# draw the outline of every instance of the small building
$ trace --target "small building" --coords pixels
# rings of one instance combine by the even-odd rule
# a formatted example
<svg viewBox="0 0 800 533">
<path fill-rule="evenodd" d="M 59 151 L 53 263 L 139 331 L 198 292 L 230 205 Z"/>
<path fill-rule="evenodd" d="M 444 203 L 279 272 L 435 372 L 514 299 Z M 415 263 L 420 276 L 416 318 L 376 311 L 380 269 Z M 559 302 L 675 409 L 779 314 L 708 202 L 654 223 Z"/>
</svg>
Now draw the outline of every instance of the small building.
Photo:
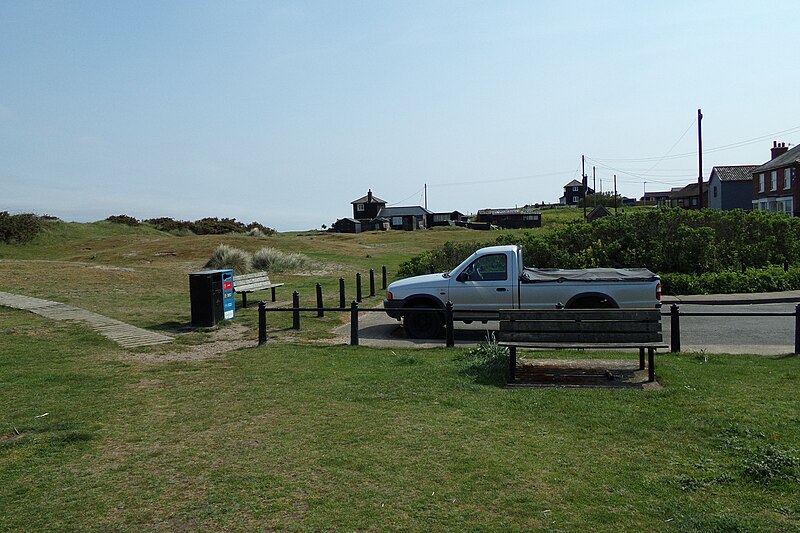
<svg viewBox="0 0 800 533">
<path fill-rule="evenodd" d="M 587 195 L 594 194 L 594 191 L 588 187 L 584 190 L 584 184 L 577 180 L 573 180 L 567 184 L 563 186 L 564 194 L 560 199 L 561 205 L 577 206 L 582 199 Z"/>
<path fill-rule="evenodd" d="M 671 196 L 673 191 L 660 191 L 658 192 L 645 192 L 640 201 L 642 205 L 649 206 L 665 207 L 671 205 Z"/>
<path fill-rule="evenodd" d="M 753 201 L 752 173 L 759 165 L 739 165 L 735 166 L 713 166 L 709 180 L 709 186 L 708 207 L 716 209 L 728 210 L 737 209 L 751 210 Z"/>
<path fill-rule="evenodd" d="M 459 223 L 463 225 L 467 219 L 466 215 L 458 211 L 451 211 L 453 212 L 431 213 L 427 218 L 427 227 L 444 226 L 453 226 L 459 224 Z"/>
<path fill-rule="evenodd" d="M 790 149 L 783 143 L 774 142 L 771 151 L 771 160 L 752 171 L 752 208 L 764 211 L 781 212 L 796 216 L 800 216 L 800 189 L 797 184 L 798 173 L 800 173 L 800 144 Z"/>
<path fill-rule="evenodd" d="M 671 194 L 671 205 L 688 209 L 699 209 L 703 206 L 698 205 L 698 192 L 699 188 L 698 183 L 693 183 L 681 188 L 675 188 Z M 703 182 L 703 205 L 707 205 L 708 199 L 708 182 Z"/>
<path fill-rule="evenodd" d="M 386 207 L 386 202 L 373 195 L 371 189 L 369 189 L 367 195 L 351 202 L 353 209 L 353 218 L 357 220 L 370 220 L 378 217 L 381 210 Z"/>
<path fill-rule="evenodd" d="M 390 228 L 389 221 L 385 218 L 380 217 L 369 220 L 361 220 L 362 232 L 371 231 L 386 231 Z"/>
<path fill-rule="evenodd" d="M 385 207 L 380 210 L 377 216 L 388 220 L 391 229 L 409 231 L 421 229 L 425 229 L 428 217 L 432 212 L 420 206 L 412 206 L 408 207 Z"/>
<path fill-rule="evenodd" d="M 540 210 L 528 207 L 523 208 L 491 209 L 478 210 L 476 221 L 482 223 L 487 223 L 504 229 L 527 228 L 541 227 L 542 223 L 542 215 Z"/>
<path fill-rule="evenodd" d="M 601 205 L 594 208 L 587 216 L 587 222 L 592 222 L 600 218 L 611 215 L 611 212 L 604 206 Z"/>
<path fill-rule="evenodd" d="M 362 232 L 362 225 L 361 221 L 350 218 L 344 218 L 338 220 L 332 225 L 334 232 L 339 233 L 358 233 Z"/>
</svg>

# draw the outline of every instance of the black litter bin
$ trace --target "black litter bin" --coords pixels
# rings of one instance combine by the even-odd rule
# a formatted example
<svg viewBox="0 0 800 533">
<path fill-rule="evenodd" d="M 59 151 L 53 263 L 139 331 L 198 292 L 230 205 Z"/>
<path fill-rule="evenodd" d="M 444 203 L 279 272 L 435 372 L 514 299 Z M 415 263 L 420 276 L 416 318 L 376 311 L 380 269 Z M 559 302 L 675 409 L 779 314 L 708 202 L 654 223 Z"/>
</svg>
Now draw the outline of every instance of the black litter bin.
<svg viewBox="0 0 800 533">
<path fill-rule="evenodd" d="M 228 269 L 224 270 L 214 270 L 189 273 L 192 327 L 210 327 L 215 325 L 220 321 L 235 318 L 235 306 L 233 280 L 233 270 Z"/>
</svg>

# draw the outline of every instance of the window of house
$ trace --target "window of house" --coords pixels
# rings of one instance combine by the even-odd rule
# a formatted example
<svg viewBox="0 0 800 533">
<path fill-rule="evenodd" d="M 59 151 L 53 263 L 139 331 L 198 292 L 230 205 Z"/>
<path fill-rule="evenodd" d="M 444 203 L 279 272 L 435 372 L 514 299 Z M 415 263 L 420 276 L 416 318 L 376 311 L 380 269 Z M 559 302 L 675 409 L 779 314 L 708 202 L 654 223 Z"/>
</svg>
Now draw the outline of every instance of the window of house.
<svg viewBox="0 0 800 533">
<path fill-rule="evenodd" d="M 787 190 L 791 189 L 791 170 L 790 168 L 786 168 L 785 170 L 784 168 L 784 183 L 783 187 L 786 191 Z"/>
<path fill-rule="evenodd" d="M 401 217 L 392 217 L 391 221 L 393 226 L 403 226 L 403 218 Z"/>
<path fill-rule="evenodd" d="M 363 204 L 357 204 L 357 211 L 363 212 L 365 209 L 365 205 Z"/>
<path fill-rule="evenodd" d="M 772 191 L 776 191 L 777 189 L 777 171 L 773 170 L 770 177 L 771 179 L 771 183 L 770 181 L 771 186 L 770 190 Z"/>
<path fill-rule="evenodd" d="M 581 189 L 577 186 L 573 186 L 572 189 L 573 192 L 576 192 L 580 190 Z"/>
<path fill-rule="evenodd" d="M 718 194 L 718 187 L 715 185 L 713 188 L 713 197 L 716 198 L 717 198 Z"/>
<path fill-rule="evenodd" d="M 793 200 L 791 199 L 785 199 L 783 205 L 784 209 L 784 213 L 791 216 L 793 215 Z"/>
<path fill-rule="evenodd" d="M 759 192 L 764 192 L 765 190 L 765 177 L 763 173 L 762 173 L 760 174 L 759 175 Z"/>
<path fill-rule="evenodd" d="M 573 203 L 578 203 L 580 201 L 580 197 L 578 196 L 573 196 Z"/>
<path fill-rule="evenodd" d="M 692 206 L 696 206 L 697 204 L 697 199 L 696 197 L 692 197 L 691 200 L 691 204 Z"/>
</svg>

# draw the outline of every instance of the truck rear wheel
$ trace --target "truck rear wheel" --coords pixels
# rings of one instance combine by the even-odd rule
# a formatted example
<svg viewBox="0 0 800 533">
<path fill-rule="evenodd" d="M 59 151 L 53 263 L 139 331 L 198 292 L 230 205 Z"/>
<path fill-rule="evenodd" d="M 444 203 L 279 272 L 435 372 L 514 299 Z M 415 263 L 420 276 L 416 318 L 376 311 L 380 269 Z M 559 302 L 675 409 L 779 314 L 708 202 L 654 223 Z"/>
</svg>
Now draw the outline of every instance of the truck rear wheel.
<svg viewBox="0 0 800 533">
<path fill-rule="evenodd" d="M 406 334 L 409 338 L 420 339 L 428 339 L 440 336 L 443 326 L 443 321 L 440 313 L 433 311 L 424 312 L 420 311 L 413 311 L 405 314 L 403 320 L 403 324 Z M 413 306 L 413 307 L 422 308 L 431 307 L 427 304 Z"/>
</svg>

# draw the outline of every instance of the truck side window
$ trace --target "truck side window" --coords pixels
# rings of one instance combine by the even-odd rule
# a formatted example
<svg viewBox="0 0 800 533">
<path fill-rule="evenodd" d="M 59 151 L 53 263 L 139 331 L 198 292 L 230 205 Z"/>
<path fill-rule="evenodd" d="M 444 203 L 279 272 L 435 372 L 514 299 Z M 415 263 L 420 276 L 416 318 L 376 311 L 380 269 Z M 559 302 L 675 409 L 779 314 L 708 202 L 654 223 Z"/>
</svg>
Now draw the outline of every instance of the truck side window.
<svg viewBox="0 0 800 533">
<path fill-rule="evenodd" d="M 507 258 L 505 254 L 494 254 L 481 257 L 477 259 L 463 271 L 468 275 L 468 279 L 472 281 L 501 281 L 506 280 L 508 276 L 507 269 Z"/>
</svg>

